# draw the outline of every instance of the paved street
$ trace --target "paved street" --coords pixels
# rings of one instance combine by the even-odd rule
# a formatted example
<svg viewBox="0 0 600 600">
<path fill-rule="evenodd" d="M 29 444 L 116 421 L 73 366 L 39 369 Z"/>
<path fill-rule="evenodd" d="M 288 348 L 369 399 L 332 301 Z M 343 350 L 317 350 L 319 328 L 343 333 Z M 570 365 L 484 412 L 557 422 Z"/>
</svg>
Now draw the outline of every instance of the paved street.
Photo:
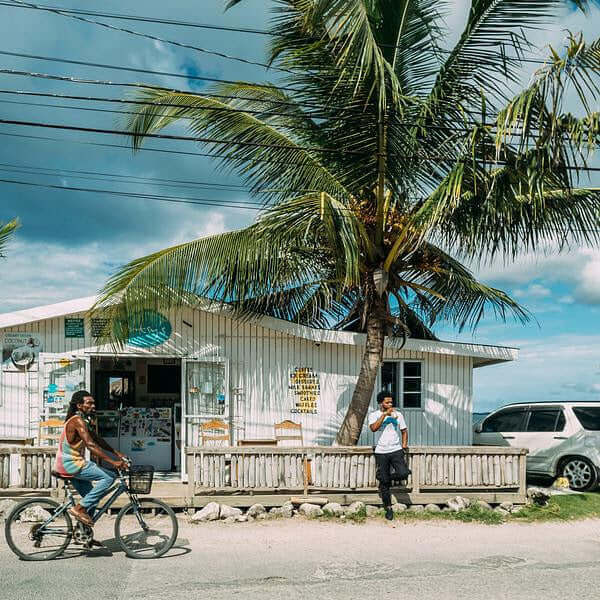
<svg viewBox="0 0 600 600">
<path fill-rule="evenodd" d="M 309 522 L 297 520 L 230 525 L 219 523 L 192 526 L 182 522 L 179 542 L 168 557 L 154 561 L 136 561 L 126 558 L 110 540 L 111 521 L 107 520 L 98 538 L 106 541 L 107 549 L 84 555 L 70 554 L 68 558 L 48 563 L 20 563 L 2 542 L 0 550 L 0 597 L 4 600 L 61 600 L 78 597 L 112 600 L 179 600 L 195 598 L 218 600 L 229 598 L 302 600 L 311 598 L 338 599 L 403 597 L 411 600 L 446 599 L 528 599 L 541 595 L 545 600 L 596 597 L 600 584 L 600 521 L 559 524 L 486 526 L 470 524 L 390 524 L 378 521 L 363 525 Z"/>
</svg>

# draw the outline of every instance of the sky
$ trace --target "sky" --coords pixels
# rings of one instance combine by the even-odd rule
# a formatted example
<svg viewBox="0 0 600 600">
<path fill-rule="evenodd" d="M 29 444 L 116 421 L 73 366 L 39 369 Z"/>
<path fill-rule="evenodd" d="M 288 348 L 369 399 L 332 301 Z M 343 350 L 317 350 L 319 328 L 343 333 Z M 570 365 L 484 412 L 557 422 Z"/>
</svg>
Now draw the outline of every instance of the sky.
<svg viewBox="0 0 600 600">
<path fill-rule="evenodd" d="M 231 207 L 176 204 L 142 199 L 20 185 L 11 181 L 201 198 L 234 204 L 248 199 L 237 176 L 218 170 L 211 158 L 94 146 L 83 142 L 128 144 L 125 137 L 0 124 L 0 222 L 19 216 L 22 225 L 0 267 L 0 313 L 94 294 L 117 267 L 132 259 L 170 245 L 248 225 L 256 216 L 255 211 Z M 510 264 L 472 265 L 484 282 L 509 292 L 531 311 L 533 319 L 528 326 L 486 318 L 474 334 L 441 326 L 436 330 L 443 339 L 520 347 L 518 362 L 477 369 L 474 376 L 475 411 L 487 411 L 509 402 L 541 400 L 600 400 L 600 249 L 576 247 L 561 255 L 551 246 L 536 255 L 524 256 Z M 89 24 L 42 11 L 0 6 L 0 51 L 61 58 L 198 76 L 249 81 L 272 81 L 276 75 L 259 67 Z M 19 96 L 1 92 L 11 90 L 122 98 L 126 88 L 81 84 L 0 73 L 0 119 L 56 123 L 108 129 L 122 129 L 122 115 L 19 104 Z M 96 10 L 265 30 L 268 25 L 268 1 L 247 0 L 226 13 L 223 0 L 143 2 L 105 0 Z M 103 19 L 123 27 L 259 62 L 265 59 L 266 36 Z M 139 82 L 199 91 L 208 84 L 185 78 L 175 78 L 0 55 L 1 68 L 118 82 Z M 568 30 L 583 31 L 588 42 L 600 36 L 600 12 L 595 8 L 586 18 L 565 4 L 554 26 L 529 36 L 543 58 L 548 44 L 560 46 Z M 446 19 L 449 29 L 448 48 L 463 29 L 469 3 L 455 0 Z M 21 96 L 21 102 L 113 108 L 110 104 Z M 159 141 L 146 146 L 197 152 L 203 151 L 189 142 Z M 39 0 L 40 4 L 77 8 L 90 5 L 66 0 Z M 197 182 L 190 187 L 164 186 L 147 178 Z M 111 177 L 88 174 L 86 180 L 64 170 L 109 173 Z M 201 182 L 230 185 L 222 190 L 202 188 Z M 16 136 L 46 136 L 54 140 L 30 139 Z M 169 132 L 186 134 L 180 124 Z M 531 70 L 522 72 L 524 85 L 531 75 Z M 40 175 L 39 170 L 54 170 L 53 175 Z M 600 186 L 598 177 L 590 184 Z"/>
</svg>

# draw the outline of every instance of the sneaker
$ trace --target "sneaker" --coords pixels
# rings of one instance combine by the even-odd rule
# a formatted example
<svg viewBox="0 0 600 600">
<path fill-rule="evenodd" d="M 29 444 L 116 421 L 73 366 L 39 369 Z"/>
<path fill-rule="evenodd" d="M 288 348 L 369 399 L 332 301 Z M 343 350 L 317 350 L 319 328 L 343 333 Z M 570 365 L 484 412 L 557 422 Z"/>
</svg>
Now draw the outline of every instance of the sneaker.
<svg viewBox="0 0 600 600">
<path fill-rule="evenodd" d="M 385 510 L 385 518 L 388 520 L 393 520 L 394 516 L 393 511 L 391 507 L 386 507 Z"/>
</svg>

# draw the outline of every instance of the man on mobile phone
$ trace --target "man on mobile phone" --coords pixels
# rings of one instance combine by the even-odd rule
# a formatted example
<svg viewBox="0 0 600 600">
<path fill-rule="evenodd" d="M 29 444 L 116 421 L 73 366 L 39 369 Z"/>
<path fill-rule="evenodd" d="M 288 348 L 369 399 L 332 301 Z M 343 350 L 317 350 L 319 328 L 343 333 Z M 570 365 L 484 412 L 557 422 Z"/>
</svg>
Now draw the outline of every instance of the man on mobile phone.
<svg viewBox="0 0 600 600">
<path fill-rule="evenodd" d="M 377 467 L 377 477 L 379 481 L 379 491 L 384 506 L 386 519 L 393 520 L 393 512 L 391 508 L 391 496 L 390 489 L 392 468 L 396 474 L 408 474 L 405 452 L 408 448 L 408 430 L 402 414 L 395 409 L 393 396 L 391 392 L 381 391 L 377 397 L 379 408 L 369 414 L 368 422 L 370 429 L 378 434 L 376 445 L 374 450 Z"/>
</svg>

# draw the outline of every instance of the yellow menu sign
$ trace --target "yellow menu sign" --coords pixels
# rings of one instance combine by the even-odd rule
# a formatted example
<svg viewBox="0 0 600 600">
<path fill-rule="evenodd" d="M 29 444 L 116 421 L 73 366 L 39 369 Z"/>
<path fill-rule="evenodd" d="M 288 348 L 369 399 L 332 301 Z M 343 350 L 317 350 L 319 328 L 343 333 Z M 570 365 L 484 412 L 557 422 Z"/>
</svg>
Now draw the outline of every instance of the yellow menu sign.
<svg viewBox="0 0 600 600">
<path fill-rule="evenodd" d="M 320 384 L 319 375 L 313 371 L 312 367 L 297 367 L 290 373 L 289 384 L 288 388 L 293 398 L 294 406 L 291 411 L 292 413 L 313 414 L 317 414 L 318 400 L 320 396 Z"/>
</svg>

